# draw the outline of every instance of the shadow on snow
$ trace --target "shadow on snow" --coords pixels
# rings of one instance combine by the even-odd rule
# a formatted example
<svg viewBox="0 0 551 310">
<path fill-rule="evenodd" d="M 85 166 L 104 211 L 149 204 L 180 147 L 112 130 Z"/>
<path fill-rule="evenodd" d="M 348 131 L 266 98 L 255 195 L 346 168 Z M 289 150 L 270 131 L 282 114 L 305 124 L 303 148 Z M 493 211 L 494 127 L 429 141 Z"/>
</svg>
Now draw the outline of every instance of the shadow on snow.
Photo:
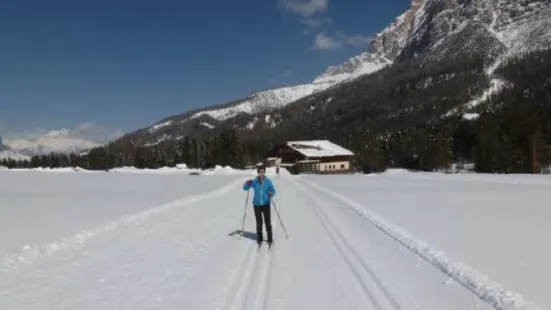
<svg viewBox="0 0 551 310">
<path fill-rule="evenodd" d="M 256 241 L 257 239 L 257 234 L 252 232 L 239 230 L 236 230 L 228 234 L 228 236 L 239 236 L 252 240 Z"/>
</svg>

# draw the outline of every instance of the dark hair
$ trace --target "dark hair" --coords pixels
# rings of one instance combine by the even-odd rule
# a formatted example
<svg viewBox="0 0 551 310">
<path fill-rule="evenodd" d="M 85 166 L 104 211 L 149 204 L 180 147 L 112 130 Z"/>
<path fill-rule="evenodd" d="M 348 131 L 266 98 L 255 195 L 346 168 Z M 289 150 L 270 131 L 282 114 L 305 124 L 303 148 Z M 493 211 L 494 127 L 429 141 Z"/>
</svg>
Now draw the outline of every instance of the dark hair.
<svg viewBox="0 0 551 310">
<path fill-rule="evenodd" d="M 263 165 L 261 165 L 257 167 L 257 172 L 260 172 L 261 170 L 266 171 L 266 167 Z"/>
</svg>

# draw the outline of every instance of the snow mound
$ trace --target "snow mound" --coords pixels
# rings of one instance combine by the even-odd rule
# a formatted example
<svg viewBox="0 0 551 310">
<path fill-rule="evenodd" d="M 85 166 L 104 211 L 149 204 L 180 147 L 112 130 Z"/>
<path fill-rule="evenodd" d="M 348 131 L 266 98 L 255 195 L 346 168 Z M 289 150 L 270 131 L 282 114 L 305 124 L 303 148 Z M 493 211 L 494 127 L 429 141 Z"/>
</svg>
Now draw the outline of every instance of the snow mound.
<svg viewBox="0 0 551 310">
<path fill-rule="evenodd" d="M 481 299 L 492 305 L 495 309 L 526 310 L 542 310 L 538 305 L 531 301 L 527 300 L 520 294 L 504 287 L 502 284 L 492 281 L 485 275 L 462 262 L 454 261 L 443 252 L 433 248 L 424 241 L 415 238 L 404 230 L 388 222 L 379 216 L 367 210 L 355 201 L 308 181 L 301 179 L 302 182 L 312 187 L 329 195 L 365 219 L 381 231 L 416 254 L 465 287 Z"/>
<path fill-rule="evenodd" d="M 191 174 L 208 175 L 212 175 L 216 176 L 221 175 L 232 175 L 237 176 L 241 175 L 245 176 L 252 175 L 256 175 L 256 169 L 244 169 L 246 170 L 237 169 L 227 166 L 223 167 L 219 165 L 215 166 L 215 168 L 204 170 L 193 168 L 188 168 L 186 164 L 179 164 L 174 167 L 161 167 L 157 169 L 151 169 L 147 168 L 143 169 L 137 168 L 133 166 L 127 166 L 115 168 L 108 170 L 109 173 L 134 173 L 157 174 L 180 174 L 187 175 Z M 106 172 L 102 171 L 87 170 L 80 167 L 48 168 L 50 167 L 42 168 L 44 167 L 34 168 L 23 168 L 9 169 L 5 167 L 0 167 L 0 170 L 25 171 L 48 172 L 58 172 L 63 173 L 76 172 L 97 173 Z M 267 176 L 276 176 L 276 170 L 272 166 L 271 168 L 267 168 L 266 173 Z M 284 169 L 280 169 L 280 175 L 291 175 L 288 171 Z"/>
<path fill-rule="evenodd" d="M 411 172 L 405 169 L 395 168 L 391 168 L 393 169 L 388 169 L 381 173 L 383 175 L 395 175 L 410 174 Z"/>
<path fill-rule="evenodd" d="M 97 171 L 87 170 L 86 169 L 79 167 L 69 167 L 57 168 L 43 167 L 39 167 L 37 168 L 22 168 L 6 169 L 8 170 L 25 172 L 23 171 L 48 172 L 58 172 L 62 173 L 77 172 L 83 172 L 92 173 Z"/>
</svg>

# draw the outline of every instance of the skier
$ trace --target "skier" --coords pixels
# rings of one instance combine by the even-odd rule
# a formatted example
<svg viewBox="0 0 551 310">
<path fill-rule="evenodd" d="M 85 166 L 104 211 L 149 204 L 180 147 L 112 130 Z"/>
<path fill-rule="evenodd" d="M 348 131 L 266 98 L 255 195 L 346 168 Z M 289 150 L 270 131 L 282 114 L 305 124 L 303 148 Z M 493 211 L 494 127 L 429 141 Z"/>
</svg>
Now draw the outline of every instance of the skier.
<svg viewBox="0 0 551 310">
<path fill-rule="evenodd" d="M 253 208 L 255 213 L 257 236 L 257 241 L 259 246 L 263 240 L 262 225 L 262 217 L 263 215 L 267 233 L 267 241 L 270 247 L 273 241 L 271 221 L 270 211 L 271 207 L 271 198 L 275 195 L 276 191 L 270 179 L 265 176 L 266 170 L 265 166 L 261 166 L 257 168 L 258 176 L 252 180 L 248 180 L 244 185 L 243 188 L 246 192 L 252 188 L 254 189 L 253 204 Z"/>
<path fill-rule="evenodd" d="M 276 174 L 278 178 L 280 174 L 280 168 L 278 164 L 276 167 Z"/>
</svg>

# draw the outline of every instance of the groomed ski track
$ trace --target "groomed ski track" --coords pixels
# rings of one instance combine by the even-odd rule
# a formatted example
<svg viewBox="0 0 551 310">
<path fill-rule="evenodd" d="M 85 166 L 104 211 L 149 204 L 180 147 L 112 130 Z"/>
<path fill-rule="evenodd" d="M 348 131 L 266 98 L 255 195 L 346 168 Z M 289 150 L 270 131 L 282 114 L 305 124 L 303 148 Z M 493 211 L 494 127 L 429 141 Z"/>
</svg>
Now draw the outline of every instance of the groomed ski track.
<svg viewBox="0 0 551 310">
<path fill-rule="evenodd" d="M 291 238 L 286 239 L 276 214 L 272 210 L 272 224 L 274 231 L 274 245 L 270 251 L 265 243 L 259 250 L 254 239 L 255 226 L 253 208 L 248 205 L 244 237 L 239 235 L 246 193 L 241 190 L 245 177 L 214 192 L 172 202 L 122 219 L 52 244 L 44 251 L 34 247 L 0 258 L 0 309 L 20 310 L 67 309 L 215 309 L 219 310 L 264 309 L 360 309 L 387 310 L 432 309 L 500 309 L 477 296 L 426 260 L 384 233 L 328 193 L 299 177 L 284 175 L 280 177 L 271 176 L 278 191 L 275 203 Z"/>
</svg>

